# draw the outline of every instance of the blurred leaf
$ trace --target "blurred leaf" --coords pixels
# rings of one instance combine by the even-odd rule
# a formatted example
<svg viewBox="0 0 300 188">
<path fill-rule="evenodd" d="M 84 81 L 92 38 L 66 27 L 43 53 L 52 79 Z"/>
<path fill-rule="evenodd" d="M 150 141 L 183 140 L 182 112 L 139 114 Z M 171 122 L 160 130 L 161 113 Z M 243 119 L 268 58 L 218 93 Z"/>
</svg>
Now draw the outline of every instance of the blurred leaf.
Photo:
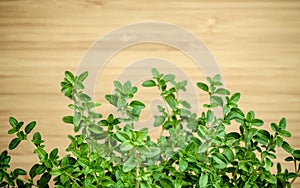
<svg viewBox="0 0 300 188">
<path fill-rule="evenodd" d="M 224 95 L 228 95 L 231 93 L 226 89 L 222 88 L 218 88 L 215 92 L 217 94 Z"/>
<path fill-rule="evenodd" d="M 223 99 L 221 97 L 217 96 L 210 96 L 210 101 L 213 105 L 214 104 L 218 106 L 221 106 L 222 108 L 223 104 Z"/>
<path fill-rule="evenodd" d="M 165 82 L 169 82 L 174 80 L 175 78 L 176 77 L 172 74 L 168 74 L 166 75 L 162 78 Z"/>
<path fill-rule="evenodd" d="M 122 151 L 126 151 L 130 150 L 134 147 L 129 140 L 127 140 L 120 145 L 120 150 Z"/>
<path fill-rule="evenodd" d="M 186 101 L 182 101 L 181 104 L 186 108 L 190 109 L 191 107 L 191 105 Z"/>
<path fill-rule="evenodd" d="M 200 188 L 205 188 L 208 182 L 208 175 L 206 173 L 202 173 L 199 180 L 199 184 Z"/>
<path fill-rule="evenodd" d="M 180 159 L 179 162 L 179 167 L 180 171 L 185 171 L 188 166 L 188 162 L 182 159 Z"/>
<path fill-rule="evenodd" d="M 160 74 L 156 68 L 152 68 L 151 71 L 154 79 L 155 78 L 160 78 Z"/>
<path fill-rule="evenodd" d="M 82 73 L 81 73 L 78 78 L 79 81 L 82 82 L 88 77 L 88 72 L 86 71 Z"/>
<path fill-rule="evenodd" d="M 131 170 L 135 168 L 136 164 L 135 160 L 132 158 L 128 158 L 128 160 L 124 163 L 123 167 L 123 171 L 126 173 L 131 171 Z"/>
</svg>

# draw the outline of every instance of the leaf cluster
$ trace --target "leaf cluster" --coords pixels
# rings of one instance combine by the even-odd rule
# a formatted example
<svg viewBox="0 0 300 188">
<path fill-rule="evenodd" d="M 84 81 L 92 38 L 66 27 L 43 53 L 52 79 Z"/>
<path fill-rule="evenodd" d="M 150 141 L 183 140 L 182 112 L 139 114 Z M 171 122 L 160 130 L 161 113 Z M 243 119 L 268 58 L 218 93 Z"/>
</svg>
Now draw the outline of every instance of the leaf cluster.
<svg viewBox="0 0 300 188">
<path fill-rule="evenodd" d="M 0 187 L 49 187 L 51 178 L 56 187 L 116 187 L 156 188 L 213 187 L 290 187 L 300 175 L 300 150 L 294 149 L 285 139 L 292 136 L 287 129 L 285 118 L 281 118 L 278 123 L 271 123 L 272 133 L 263 128 L 264 121 L 256 117 L 253 111 L 245 112 L 239 108 L 240 93 L 231 94 L 227 89 L 223 88 L 219 75 L 207 78 L 207 82 L 198 82 L 196 87 L 208 94 L 209 102 L 203 105 L 206 110 L 200 114 L 192 113 L 190 104 L 186 101 L 179 98 L 179 93 L 186 91 L 187 81 L 176 81 L 173 74 L 163 74 L 153 67 L 152 71 L 152 78 L 141 83 L 143 87 L 154 88 L 158 89 L 164 105 L 157 105 L 159 113 L 154 115 L 153 127 L 161 127 L 161 134 L 157 140 L 150 139 L 148 127 L 137 130 L 136 125 L 145 106 L 143 102 L 134 99 L 134 95 L 138 92 L 138 87 L 134 86 L 128 81 L 123 84 L 118 81 L 114 81 L 115 93 L 105 95 L 105 99 L 121 113 L 117 117 L 111 113 L 105 117 L 94 110 L 100 103 L 92 101 L 91 97 L 84 93 L 84 81 L 88 75 L 86 71 L 77 76 L 66 70 L 64 79 L 61 83 L 61 92 L 74 102 L 68 106 L 75 112 L 72 116 L 63 116 L 63 122 L 73 125 L 76 136 L 69 135 L 70 144 L 65 150 L 69 153 L 64 156 L 59 156 L 57 147 L 48 153 L 45 149 L 44 140 L 39 132 L 32 133 L 36 124 L 35 120 L 24 126 L 24 122 L 19 122 L 13 117 L 8 118 L 11 128 L 7 133 L 16 136 L 9 143 L 8 149 L 13 150 L 23 141 L 31 142 L 34 152 L 39 157 L 39 163 L 33 165 L 28 172 L 20 168 L 10 169 L 11 157 L 6 149 L 0 155 Z M 284 169 L 280 161 L 275 164 L 277 148 L 283 148 L 287 153 L 286 161 L 294 164 L 294 171 Z M 238 125 L 240 129 L 230 132 L 226 131 L 226 126 Z M 221 115 L 216 116 L 215 109 L 221 110 Z"/>
</svg>

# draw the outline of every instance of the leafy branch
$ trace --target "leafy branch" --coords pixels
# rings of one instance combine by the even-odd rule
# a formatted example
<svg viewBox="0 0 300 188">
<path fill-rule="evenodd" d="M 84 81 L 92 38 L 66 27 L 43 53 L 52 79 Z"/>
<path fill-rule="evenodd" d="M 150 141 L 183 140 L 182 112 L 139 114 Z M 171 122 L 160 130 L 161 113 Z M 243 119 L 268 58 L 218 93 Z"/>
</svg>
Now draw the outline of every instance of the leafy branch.
<svg viewBox="0 0 300 188">
<path fill-rule="evenodd" d="M 48 153 L 45 148 L 41 133 L 32 131 L 36 125 L 35 120 L 25 125 L 12 117 L 8 118 L 11 128 L 7 133 L 16 136 L 9 143 L 8 150 L 16 149 L 23 141 L 30 142 L 33 147 L 33 153 L 38 156 L 39 163 L 32 166 L 29 171 L 19 168 L 10 170 L 11 157 L 6 149 L 0 155 L 0 187 L 48 187 L 52 179 L 55 187 L 114 187 L 159 188 L 214 187 L 290 187 L 300 175 L 300 150 L 294 149 L 285 139 L 291 137 L 291 133 L 287 129 L 286 118 L 281 118 L 278 123 L 270 123 L 272 133 L 263 128 L 264 122 L 255 116 L 253 111 L 245 112 L 237 105 L 241 97 L 240 93 L 233 93 L 222 87 L 220 75 L 216 75 L 211 78 L 207 76 L 207 82 L 198 82 L 196 87 L 208 94 L 209 102 L 203 105 L 206 110 L 199 114 L 191 113 L 191 105 L 186 101 L 180 98 L 180 92 L 186 92 L 187 81 L 176 81 L 174 74 L 163 74 L 154 68 L 151 70 L 152 78 L 143 82 L 141 86 L 150 88 L 154 87 L 158 89 L 164 106 L 157 106 L 159 114 L 154 115 L 153 127 L 161 127 L 161 133 L 157 141 L 150 138 L 148 128 L 136 130 L 136 124 L 139 120 L 142 110 L 147 106 L 141 101 L 135 100 L 134 96 L 138 91 L 138 87 L 132 85 L 130 81 L 123 83 L 114 80 L 115 93 L 104 95 L 105 99 L 120 113 L 103 116 L 94 110 L 102 104 L 93 101 L 84 91 L 84 81 L 88 75 L 86 71 L 77 76 L 66 70 L 64 79 L 61 83 L 61 92 L 73 102 L 69 107 L 75 114 L 63 117 L 63 122 L 73 125 L 75 134 L 74 136 L 69 135 L 70 143 L 66 150 L 68 154 L 64 156 L 59 156 L 57 147 Z M 287 154 L 285 161 L 293 163 L 294 170 L 283 169 L 281 163 L 273 164 L 277 157 L 276 152 L 278 148 L 283 148 Z M 226 126 L 239 125 L 238 131 L 226 132 Z M 217 110 L 221 110 L 221 114 L 216 115 Z"/>
</svg>

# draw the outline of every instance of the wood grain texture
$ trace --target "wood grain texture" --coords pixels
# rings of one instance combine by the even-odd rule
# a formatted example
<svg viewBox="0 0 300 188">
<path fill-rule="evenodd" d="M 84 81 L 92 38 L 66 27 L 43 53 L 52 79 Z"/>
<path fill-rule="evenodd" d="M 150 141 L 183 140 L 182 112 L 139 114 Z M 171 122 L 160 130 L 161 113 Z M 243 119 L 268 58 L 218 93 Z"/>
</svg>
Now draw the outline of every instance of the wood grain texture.
<svg viewBox="0 0 300 188">
<path fill-rule="evenodd" d="M 133 23 L 147 21 L 157 21 L 171 23 L 187 29 L 203 40 L 218 61 L 220 67 L 227 86 L 231 91 L 240 91 L 242 95 L 241 107 L 246 110 L 255 110 L 257 117 L 265 120 L 266 127 L 272 122 L 277 122 L 283 116 L 287 118 L 288 125 L 287 129 L 292 132 L 293 137 L 287 140 L 295 147 L 300 149 L 300 86 L 300 1 L 282 1 L 276 0 L 264 1 L 212 0 L 208 1 L 200 0 L 193 0 L 181 1 L 175 0 L 157 1 L 141 0 L 137 1 L 131 0 L 43 0 L 39 1 L 31 0 L 0 0 L 0 7 L 0 140 L 0 150 L 4 149 L 12 137 L 6 135 L 8 128 L 8 116 L 14 116 L 26 122 L 33 120 L 38 122 L 37 130 L 41 131 L 45 140 L 47 151 L 58 146 L 61 150 L 60 154 L 64 154 L 63 150 L 69 143 L 67 135 L 72 133 L 72 128 L 63 124 L 60 119 L 65 115 L 73 113 L 66 108 L 69 101 L 61 95 L 59 83 L 63 78 L 63 71 L 68 70 L 75 71 L 85 53 L 91 44 L 105 34 L 116 28 Z M 108 63 L 100 77 L 96 93 L 99 101 L 104 102 L 102 95 L 111 90 L 111 82 L 131 63 L 146 57 L 159 57 L 164 58 L 178 65 L 195 82 L 204 78 L 201 71 L 196 71 L 193 62 L 177 50 L 161 45 L 144 44 L 128 48 L 119 53 Z M 11 152 L 13 156 L 13 165 L 28 168 L 37 159 L 32 154 L 32 147 L 24 143 L 21 148 Z M 140 97 L 146 100 L 153 94 L 145 91 Z M 281 150 L 277 155 L 281 161 L 284 156 Z M 300 187 L 299 179 L 294 187 Z"/>
</svg>

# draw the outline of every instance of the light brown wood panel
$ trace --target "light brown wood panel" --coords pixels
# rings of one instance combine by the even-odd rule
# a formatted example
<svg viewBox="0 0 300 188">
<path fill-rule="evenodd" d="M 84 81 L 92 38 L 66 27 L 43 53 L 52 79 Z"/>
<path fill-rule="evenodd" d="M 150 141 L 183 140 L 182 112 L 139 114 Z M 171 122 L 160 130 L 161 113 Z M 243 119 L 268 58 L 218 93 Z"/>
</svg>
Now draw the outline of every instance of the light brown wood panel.
<svg viewBox="0 0 300 188">
<path fill-rule="evenodd" d="M 242 95 L 240 106 L 246 110 L 254 110 L 259 118 L 264 119 L 267 127 L 270 122 L 277 122 L 283 116 L 287 118 L 288 128 L 294 136 L 288 140 L 295 148 L 300 148 L 300 130 L 299 126 L 300 118 L 300 73 L 300 2 L 295 0 L 281 1 L 277 0 L 263 1 L 214 0 L 210 1 L 198 0 L 179 1 L 175 0 L 158 1 L 138 0 L 66 0 L 62 1 L 54 0 L 0 0 L 0 7 L 0 136 L 0 149 L 5 149 L 12 137 L 5 135 L 9 128 L 8 121 L 8 116 L 14 116 L 26 122 L 33 120 L 38 122 L 37 130 L 41 131 L 46 142 L 47 150 L 57 147 L 61 149 L 60 153 L 64 154 L 63 150 L 68 144 L 67 134 L 72 134 L 72 127 L 62 124 L 61 119 L 64 115 L 73 113 L 66 107 L 70 101 L 61 95 L 59 83 L 63 78 L 63 74 L 65 70 L 75 71 L 86 51 L 100 37 L 116 28 L 133 23 L 148 21 L 168 22 L 183 27 L 202 39 L 218 61 L 224 79 L 228 88 L 233 91 L 240 91 Z M 165 46 L 144 44 L 131 47 L 122 51 L 112 58 L 105 68 L 97 83 L 96 98 L 103 103 L 103 94 L 112 90 L 111 82 L 131 63 L 147 57 L 159 57 L 164 58 L 174 63 L 188 75 L 194 83 L 198 80 L 203 80 L 203 75 L 199 69 L 195 69 L 195 64 L 183 54 L 177 50 Z M 11 152 L 13 156 L 13 165 L 28 168 L 37 159 L 32 154 L 32 146 L 24 144 L 21 148 Z M 153 94 L 146 90 L 140 97 L 146 100 Z M 285 156 L 281 150 L 277 156 L 282 160 Z M 293 187 L 300 187 L 299 181 Z"/>
</svg>

